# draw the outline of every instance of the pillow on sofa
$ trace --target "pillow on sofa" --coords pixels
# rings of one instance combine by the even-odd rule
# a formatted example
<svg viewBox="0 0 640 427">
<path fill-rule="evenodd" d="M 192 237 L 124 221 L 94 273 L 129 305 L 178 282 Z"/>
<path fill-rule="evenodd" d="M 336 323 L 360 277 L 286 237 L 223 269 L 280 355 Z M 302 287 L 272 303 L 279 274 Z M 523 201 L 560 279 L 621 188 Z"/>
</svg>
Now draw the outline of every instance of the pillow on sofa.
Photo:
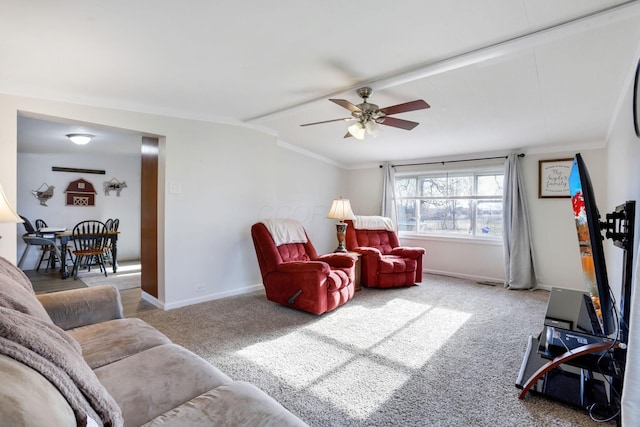
<svg viewBox="0 0 640 427">
<path fill-rule="evenodd" d="M 33 289 L 30 281 L 24 273 L 7 259 L 0 257 L 0 306 L 22 312 L 22 313 L 34 316 L 48 323 L 52 324 L 51 319 L 37 298 Z"/>
</svg>

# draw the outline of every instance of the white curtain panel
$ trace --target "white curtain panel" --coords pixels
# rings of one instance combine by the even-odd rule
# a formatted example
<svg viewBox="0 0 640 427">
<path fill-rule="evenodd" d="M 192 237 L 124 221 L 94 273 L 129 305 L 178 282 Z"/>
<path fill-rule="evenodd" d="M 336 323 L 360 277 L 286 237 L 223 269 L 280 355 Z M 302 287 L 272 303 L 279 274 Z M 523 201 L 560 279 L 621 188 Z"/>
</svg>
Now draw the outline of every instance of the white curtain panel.
<svg viewBox="0 0 640 427">
<path fill-rule="evenodd" d="M 505 162 L 503 200 L 503 237 L 504 245 L 505 287 L 511 289 L 531 289 L 536 287 L 537 283 L 534 267 L 532 246 L 530 234 L 529 218 L 523 180 L 518 166 L 519 158 L 517 154 L 510 154 Z"/>
<path fill-rule="evenodd" d="M 395 203 L 395 171 L 392 165 L 388 162 L 383 165 L 383 186 L 382 190 L 381 213 L 382 216 L 390 218 L 394 224 L 397 224 L 397 215 Z"/>
</svg>

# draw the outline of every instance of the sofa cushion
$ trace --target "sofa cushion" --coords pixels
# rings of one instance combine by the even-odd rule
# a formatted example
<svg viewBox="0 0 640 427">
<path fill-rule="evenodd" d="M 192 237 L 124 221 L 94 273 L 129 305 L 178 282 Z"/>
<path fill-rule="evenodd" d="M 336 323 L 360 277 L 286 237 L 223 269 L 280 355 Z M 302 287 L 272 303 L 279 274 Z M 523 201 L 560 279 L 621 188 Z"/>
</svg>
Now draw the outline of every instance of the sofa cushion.
<svg viewBox="0 0 640 427">
<path fill-rule="evenodd" d="M 163 344 L 96 369 L 95 374 L 119 405 L 122 410 L 125 426 L 139 426 L 172 409 L 214 388 L 231 382 L 230 378 L 205 360 L 184 348 L 174 344 Z"/>
<path fill-rule="evenodd" d="M 41 304 L 36 297 L 29 279 L 23 272 L 5 258 L 0 257 L 0 307 L 3 307 L 22 312 L 22 313 L 34 316 L 48 323 L 52 323 L 51 319 Z"/>
<path fill-rule="evenodd" d="M 112 320 L 73 329 L 66 331 L 80 343 L 82 350 L 82 355 L 92 369 L 95 369 L 122 359 L 156 346 L 172 342 L 163 334 L 142 320 L 134 318 Z"/>
<path fill-rule="evenodd" d="M 18 311 L 0 307 L 0 353 L 10 357 L 37 371 L 54 385 L 63 395 L 73 410 L 79 425 L 84 425 L 88 419 L 101 420 L 106 424 L 113 426 L 122 426 L 122 415 L 120 409 L 82 357 L 80 345 L 67 333 L 51 323 Z"/>
<path fill-rule="evenodd" d="M 64 397 L 56 387 L 38 372 L 19 362 L 7 356 L 0 355 L 0 370 L 2 378 L 0 382 L 0 401 L 3 407 L 0 425 L 7 426 L 39 427 L 44 426 L 76 427 L 77 423 L 74 413 Z"/>
<path fill-rule="evenodd" d="M 237 381 L 230 384 L 221 386 L 207 392 L 158 417 L 143 426 L 146 427 L 162 426 L 171 427 L 181 427 L 187 425 L 191 427 L 203 427 L 223 425 L 228 425 L 236 427 L 251 427 L 255 426 L 270 427 L 282 427 L 307 426 L 301 420 L 286 410 L 283 406 L 254 386 L 245 382 Z"/>
</svg>

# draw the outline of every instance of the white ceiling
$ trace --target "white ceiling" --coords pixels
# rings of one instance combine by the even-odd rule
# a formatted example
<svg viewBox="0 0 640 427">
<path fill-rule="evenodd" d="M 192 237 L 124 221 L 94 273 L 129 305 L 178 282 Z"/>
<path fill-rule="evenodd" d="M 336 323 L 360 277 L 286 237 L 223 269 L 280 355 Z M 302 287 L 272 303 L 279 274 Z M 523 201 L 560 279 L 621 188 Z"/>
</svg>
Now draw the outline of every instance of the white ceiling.
<svg viewBox="0 0 640 427">
<path fill-rule="evenodd" d="M 348 167 L 387 160 L 396 161 L 518 150 L 552 150 L 564 147 L 604 144 L 617 109 L 630 108 L 619 103 L 631 80 L 640 51 L 640 1 L 590 0 L 408 0 L 396 2 L 373 0 L 301 0 L 251 1 L 89 0 L 30 1 L 2 0 L 0 19 L 0 92 L 48 99 L 253 126 L 277 134 L 281 141 Z M 348 123 L 336 122 L 301 128 L 300 124 L 350 116 L 348 111 L 326 100 L 333 97 L 360 103 L 354 89 L 367 85 L 375 89 L 370 101 L 382 107 L 424 98 L 432 108 L 394 116 L 421 123 L 412 132 L 385 126 L 376 139 L 343 139 Z M 130 149 L 138 136 L 125 133 L 120 146 L 115 145 L 121 132 L 80 123 L 71 124 L 40 117 L 19 118 L 19 151 L 37 152 L 76 149 L 65 141 L 64 134 L 83 130 L 98 135 L 86 150 Z"/>
</svg>

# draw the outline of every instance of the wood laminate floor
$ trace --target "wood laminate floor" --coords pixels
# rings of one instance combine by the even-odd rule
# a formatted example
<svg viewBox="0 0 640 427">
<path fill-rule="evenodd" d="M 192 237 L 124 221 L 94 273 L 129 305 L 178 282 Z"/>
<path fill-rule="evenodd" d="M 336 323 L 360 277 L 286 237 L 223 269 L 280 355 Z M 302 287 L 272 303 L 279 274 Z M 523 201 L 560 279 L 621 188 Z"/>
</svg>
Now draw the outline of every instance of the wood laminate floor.
<svg viewBox="0 0 640 427">
<path fill-rule="evenodd" d="M 35 270 L 25 270 L 25 273 L 31 281 L 36 294 L 55 292 L 72 289 L 83 288 L 88 287 L 80 280 L 75 280 L 71 277 L 65 279 L 61 279 L 59 270 L 51 270 L 46 273 L 42 267 L 39 272 Z M 127 318 L 139 312 L 157 309 L 154 305 L 146 301 L 141 298 L 141 289 L 139 288 L 120 290 L 124 314 Z M 119 266 L 125 266 L 134 263 L 139 263 L 139 261 L 123 261 L 118 263 Z"/>
</svg>

